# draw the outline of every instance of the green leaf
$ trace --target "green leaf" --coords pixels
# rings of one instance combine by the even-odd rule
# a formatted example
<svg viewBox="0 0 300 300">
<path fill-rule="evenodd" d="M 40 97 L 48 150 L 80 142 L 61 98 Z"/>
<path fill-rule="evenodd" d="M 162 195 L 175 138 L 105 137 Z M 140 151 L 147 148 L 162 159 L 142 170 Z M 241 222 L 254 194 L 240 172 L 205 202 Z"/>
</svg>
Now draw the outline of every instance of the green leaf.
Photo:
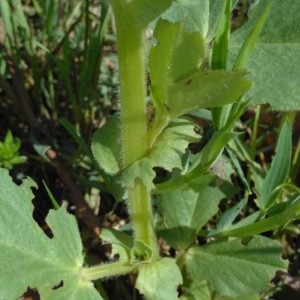
<svg viewBox="0 0 300 300">
<path fill-rule="evenodd" d="M 247 203 L 247 199 L 245 198 L 229 209 L 225 211 L 223 215 L 220 217 L 216 226 L 216 229 L 212 232 L 217 232 L 225 230 L 230 227 L 231 227 L 233 222 L 240 213 Z"/>
<path fill-rule="evenodd" d="M 121 168 L 120 165 L 121 146 L 119 142 L 118 142 L 120 134 L 119 131 L 119 118 L 115 116 L 106 122 L 104 126 L 98 129 L 94 134 L 92 138 L 92 146 L 91 144 L 93 154 L 100 167 L 109 175 L 114 175 L 119 172 Z"/>
<path fill-rule="evenodd" d="M 225 1 L 213 0 L 208 0 L 209 4 L 209 31 L 207 35 L 207 40 L 211 41 L 212 39 L 216 34 L 218 24 L 219 24 L 222 12 L 222 9 Z M 231 0 L 231 10 L 236 4 L 237 0 Z"/>
<path fill-rule="evenodd" d="M 227 57 L 228 49 L 228 45 L 230 33 L 231 13 L 231 5 L 230 1 L 223 1 L 223 7 L 220 15 L 220 19 L 217 27 L 216 34 L 214 41 L 212 53 L 212 69 L 226 69 Z"/>
<path fill-rule="evenodd" d="M 203 0 L 199 1 L 195 0 L 181 0 L 179 1 L 174 1 L 171 7 L 164 13 L 163 12 L 162 18 L 169 21 L 173 23 L 178 22 L 182 22 L 186 30 L 192 32 L 196 31 L 200 32 L 202 36 L 206 38 L 208 45 L 214 36 L 222 8 L 223 1 L 215 0 Z M 235 1 L 231 1 L 231 6 L 233 7 Z"/>
<path fill-rule="evenodd" d="M 135 264 L 144 263 L 150 260 L 152 256 L 152 251 L 143 241 L 135 239 L 133 247 L 130 252 L 131 264 Z"/>
<path fill-rule="evenodd" d="M 209 185 L 216 177 L 214 174 L 209 174 L 201 175 L 197 177 L 193 178 L 189 178 L 184 175 L 180 174 L 180 170 L 175 169 L 171 174 L 171 178 L 166 181 L 162 183 L 156 184 L 155 188 L 152 192 L 152 194 L 164 194 L 172 192 L 179 190 L 185 190 L 190 189 L 194 191 L 195 192 L 199 192 L 205 187 Z"/>
<path fill-rule="evenodd" d="M 273 3 L 272 1 L 266 1 L 264 2 L 268 4 L 267 5 L 256 20 L 256 21 L 244 42 L 239 52 L 233 67 L 234 69 L 239 68 L 244 68 L 255 46 L 259 36 L 263 28 L 268 15 Z"/>
<path fill-rule="evenodd" d="M 173 117 L 180 115 L 191 109 L 221 106 L 227 104 L 237 101 L 250 88 L 251 84 L 245 77 L 246 73 L 245 71 L 241 71 L 230 73 L 222 71 L 209 71 L 205 72 L 197 72 L 181 81 L 170 86 L 168 92 L 169 95 L 167 104 L 165 102 L 166 112 L 168 113 Z"/>
<path fill-rule="evenodd" d="M 130 257 L 130 250 L 133 246 L 134 242 L 133 243 L 133 238 L 124 232 L 110 228 L 104 228 L 101 230 L 101 234 L 100 236 L 103 241 L 106 242 L 110 243 L 112 246 L 112 255 L 118 255 L 119 257 L 118 261 L 129 261 Z"/>
<path fill-rule="evenodd" d="M 188 177 L 193 177 L 198 174 L 202 174 L 208 170 L 216 161 L 221 154 L 223 150 L 226 145 L 231 139 L 237 135 L 237 133 L 231 132 L 224 132 L 215 132 L 208 142 L 201 151 L 195 158 L 187 174 Z"/>
<path fill-rule="evenodd" d="M 198 136 L 194 131 L 194 127 L 192 123 L 182 118 L 176 120 L 165 129 L 158 138 L 147 155 L 134 163 L 126 169 L 124 171 L 121 176 L 121 181 L 124 186 L 129 187 L 133 187 L 135 179 L 139 177 L 147 188 L 150 189 L 154 187 L 154 185 L 152 181 L 155 176 L 154 167 L 158 166 L 170 171 L 174 168 L 182 169 L 182 156 L 189 143 L 198 140 Z"/>
<path fill-rule="evenodd" d="M 95 299 L 102 299 L 96 292 L 92 284 L 82 279 L 80 275 L 83 263 L 82 246 L 78 229 L 75 217 L 67 213 L 65 205 L 56 211 L 51 210 L 47 216 L 46 221 L 53 234 L 53 238 L 48 238 L 32 217 L 33 207 L 31 202 L 33 195 L 31 188 L 36 186 L 32 180 L 24 180 L 21 186 L 15 185 L 6 170 L 0 169 L 0 204 L 1 208 L 0 215 L 0 294 L 3 299 L 18 299 L 27 289 L 29 285 L 32 288 L 36 288 L 43 294 L 45 290 L 49 290 L 46 294 L 49 299 L 58 299 L 55 295 L 64 295 L 70 292 L 74 299 L 82 299 L 80 296 L 84 293 L 93 295 Z M 57 289 L 52 288 L 58 285 L 62 282 L 63 286 Z M 18 280 L 11 280 L 16 277 L 16 273 L 18 276 Z"/>
<path fill-rule="evenodd" d="M 81 299 L 88 300 L 104 300 L 99 294 L 95 288 L 92 282 L 84 282 L 77 278 L 71 278 L 67 281 L 63 281 L 63 288 L 53 289 L 53 287 L 49 286 L 46 287 L 44 286 L 39 289 L 39 292 L 41 299 L 50 300 L 64 299 L 81 300 Z"/>
<path fill-rule="evenodd" d="M 13 17 L 10 7 L 9 2 L 5 1 L 1 1 L 0 5 L 0 9 L 1 17 L 2 18 L 5 29 L 5 32 L 8 40 L 12 41 L 14 40 L 14 30 L 12 21 Z"/>
<path fill-rule="evenodd" d="M 209 56 L 208 52 L 209 44 L 204 39 L 205 34 L 198 30 L 190 32 L 184 27 L 182 23 L 176 23 L 173 19 L 168 19 L 175 22 L 175 23 L 170 23 L 160 19 L 154 31 L 154 37 L 157 43 L 151 47 L 149 58 L 152 102 L 155 108 L 155 116 L 150 127 L 150 145 L 168 123 L 175 118 L 191 110 L 198 108 L 216 107 L 235 102 L 250 88 L 251 84 L 245 77 L 246 73 L 243 70 L 236 73 L 227 73 L 223 71 L 208 71 L 206 72 L 198 71 L 203 69 Z M 208 1 L 196 2 L 190 7 L 203 5 L 208 7 Z M 177 11 L 182 4 L 178 3 L 173 3 L 173 6 L 178 6 Z M 196 17 L 201 21 L 201 14 Z M 185 4 L 181 7 L 189 6 Z"/>
<path fill-rule="evenodd" d="M 258 234 L 272 230 L 285 226 L 292 221 L 300 217 L 300 198 L 298 194 L 292 198 L 293 200 L 283 211 L 271 216 L 261 220 L 257 221 L 260 216 L 260 210 L 248 216 L 240 221 L 229 228 L 225 230 L 216 233 L 213 231 L 207 236 L 223 236 L 240 237 L 244 237 L 253 235 Z"/>
<path fill-rule="evenodd" d="M 289 171 L 291 162 L 292 142 L 292 129 L 289 123 L 285 122 L 281 129 L 276 148 L 276 153 L 274 157 L 270 168 L 264 181 L 263 182 L 259 197 L 257 200 L 259 207 L 265 209 L 270 207 L 273 203 L 280 192 L 277 188 L 286 181 Z"/>
<path fill-rule="evenodd" d="M 137 0 L 135 5 L 136 5 L 135 9 L 137 13 L 137 18 L 142 25 L 142 26 L 146 27 L 146 25 L 153 20 L 158 17 L 172 4 L 173 0 Z"/>
<path fill-rule="evenodd" d="M 184 277 L 183 280 L 184 280 L 183 285 L 181 288 L 183 290 L 183 294 L 180 298 L 180 300 L 212 300 L 212 296 L 208 285 L 206 281 L 204 280 L 200 281 L 198 280 L 194 280 L 188 276 L 186 276 L 187 278 Z"/>
<path fill-rule="evenodd" d="M 278 242 L 261 236 L 256 236 L 248 244 L 244 244 L 239 240 L 235 240 L 210 244 L 200 247 L 194 246 L 188 250 L 186 256 L 186 268 L 191 277 L 197 280 L 207 280 L 214 290 L 216 290 L 221 296 L 238 297 L 244 295 L 252 295 L 263 291 L 268 287 L 268 283 L 279 269 L 286 269 L 287 265 L 280 257 L 281 247 Z"/>
<path fill-rule="evenodd" d="M 167 99 L 168 95 L 168 87 L 173 83 L 190 75 L 195 72 L 203 61 L 205 56 L 205 46 L 203 38 L 199 32 L 190 33 L 186 31 L 181 23 L 170 23 L 161 19 L 155 27 L 154 36 L 156 44 L 151 47 L 149 58 L 149 63 L 151 82 L 151 90 L 154 97 L 153 102 L 155 107 L 159 107 L 161 105 L 161 101 Z"/>
<path fill-rule="evenodd" d="M 274 110 L 283 110 L 285 111 L 296 110 L 300 108 L 300 68 L 295 67 L 300 60 L 300 29 L 299 4 L 297 1 L 289 0 L 284 1 L 278 0 L 273 0 L 273 4 L 269 15 L 256 45 L 246 66 L 252 73 L 251 77 L 255 83 L 253 88 L 250 93 L 252 104 L 256 104 L 269 103 Z M 251 29 L 257 21 L 259 17 L 272 0 L 260 1 L 249 16 L 249 22 L 238 30 L 232 35 L 230 51 L 231 62 L 233 62 L 240 48 Z"/>
<path fill-rule="evenodd" d="M 261 299 L 259 295 L 258 294 L 254 295 L 244 295 L 240 297 L 225 297 L 220 295 L 214 291 L 212 291 L 210 287 L 205 280 L 200 281 L 191 277 L 186 275 L 186 277 L 184 277 L 184 281 L 183 286 L 181 286 L 182 291 L 183 289 L 183 294 L 180 298 L 180 300 L 259 300 Z"/>
<path fill-rule="evenodd" d="M 196 0 L 178 0 L 177 2 L 173 2 L 171 7 L 162 15 L 162 18 L 168 21 L 173 23 L 177 22 L 181 22 L 183 24 L 187 31 L 192 32 L 196 32 L 196 31 L 200 32 L 205 37 L 208 31 L 209 21 L 209 1 L 207 0 L 200 1 Z"/>
<path fill-rule="evenodd" d="M 261 298 L 259 294 L 255 294 L 253 295 L 244 295 L 240 297 L 233 297 L 235 298 L 229 297 L 225 297 L 217 295 L 212 299 L 215 300 L 260 300 Z"/>
<path fill-rule="evenodd" d="M 136 283 L 136 287 L 147 299 L 152 300 L 174 300 L 178 299 L 178 295 L 177 290 L 178 285 L 182 283 L 182 276 L 180 271 L 174 259 L 168 258 L 163 258 L 159 260 L 149 264 L 144 264 L 139 267 L 139 274 Z"/>
<path fill-rule="evenodd" d="M 162 215 L 162 222 L 158 229 L 158 233 L 173 247 L 177 249 L 184 249 L 194 243 L 197 233 L 218 211 L 218 205 L 221 199 L 225 197 L 222 191 L 215 187 L 207 186 L 199 193 L 193 192 L 192 190 L 182 191 L 178 191 L 159 196 L 156 202 L 159 210 Z"/>
</svg>

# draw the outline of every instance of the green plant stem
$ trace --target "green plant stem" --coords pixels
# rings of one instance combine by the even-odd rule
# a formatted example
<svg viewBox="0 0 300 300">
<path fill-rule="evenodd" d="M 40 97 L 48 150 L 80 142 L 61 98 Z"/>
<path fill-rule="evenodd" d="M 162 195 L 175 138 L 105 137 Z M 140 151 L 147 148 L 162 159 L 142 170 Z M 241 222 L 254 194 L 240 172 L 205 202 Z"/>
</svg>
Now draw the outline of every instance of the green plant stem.
<svg viewBox="0 0 300 300">
<path fill-rule="evenodd" d="M 117 40 L 119 64 L 120 85 L 121 107 L 121 134 L 123 150 L 122 155 L 122 159 L 123 167 L 126 168 L 146 154 L 148 150 L 148 136 L 146 102 L 145 53 L 145 29 L 138 21 L 137 11 L 135 6 L 136 2 L 111 0 L 114 13 L 117 33 Z M 128 189 L 128 196 L 131 219 L 133 223 L 135 232 L 135 239 L 141 241 L 151 249 L 154 259 L 158 258 L 158 251 L 155 232 L 153 226 L 153 218 L 150 193 L 140 180 L 136 180 L 134 187 Z"/>
<path fill-rule="evenodd" d="M 135 239 L 143 242 L 151 249 L 152 253 L 151 259 L 155 260 L 159 258 L 159 253 L 157 245 L 156 236 L 153 223 L 153 217 L 151 199 L 149 192 L 141 181 L 138 178 L 134 187 L 128 190 L 128 197 L 130 201 L 130 212 L 131 218 L 133 222 L 135 230 Z"/>
<path fill-rule="evenodd" d="M 137 266 L 131 265 L 127 262 L 122 261 L 118 261 L 113 263 L 100 265 L 94 267 L 84 268 L 81 270 L 80 277 L 85 281 L 91 281 L 99 279 L 107 278 L 113 276 L 119 275 L 126 274 L 133 271 L 136 267 Z"/>
<path fill-rule="evenodd" d="M 135 15 L 135 11 L 132 2 L 120 1 L 111 1 L 115 17 L 117 36 L 117 40 L 119 67 L 120 83 L 121 109 L 121 124 L 123 152 L 123 163 L 125 168 L 142 157 L 148 151 L 147 138 L 147 122 L 146 103 L 145 98 L 146 94 L 145 77 L 145 40 L 144 30 L 139 24 Z"/>
</svg>

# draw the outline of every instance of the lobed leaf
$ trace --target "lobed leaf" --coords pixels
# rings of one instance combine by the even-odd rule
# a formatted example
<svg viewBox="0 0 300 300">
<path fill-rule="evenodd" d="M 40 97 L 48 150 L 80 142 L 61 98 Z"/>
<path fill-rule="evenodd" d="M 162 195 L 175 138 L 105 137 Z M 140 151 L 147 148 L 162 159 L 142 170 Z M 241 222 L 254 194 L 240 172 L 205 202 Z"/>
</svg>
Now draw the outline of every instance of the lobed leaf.
<svg viewBox="0 0 300 300">
<path fill-rule="evenodd" d="M 168 258 L 163 258 L 155 262 L 148 264 L 140 265 L 138 277 L 136 283 L 136 287 L 147 299 L 152 300 L 174 300 L 178 299 L 178 295 L 177 290 L 178 285 L 182 283 L 182 276 L 180 271 L 174 259 Z"/>
<path fill-rule="evenodd" d="M 135 179 L 139 177 L 147 188 L 150 189 L 154 188 L 153 180 L 155 176 L 154 167 L 160 167 L 171 172 L 173 168 L 183 169 L 182 162 L 182 156 L 189 143 L 198 140 L 198 136 L 194 131 L 194 127 L 192 123 L 182 118 L 174 121 L 161 133 L 147 155 L 134 163 L 126 169 L 124 171 L 121 175 L 121 181 L 124 186 L 129 187 L 133 187 Z"/>
<path fill-rule="evenodd" d="M 200 247 L 195 246 L 188 250 L 186 256 L 186 268 L 191 277 L 197 280 L 207 280 L 214 290 L 223 296 L 236 297 L 255 294 L 262 292 L 268 287 L 269 282 L 275 274 L 276 271 L 287 267 L 287 263 L 280 258 L 281 247 L 278 242 L 261 236 L 256 236 L 247 244 L 243 244 L 240 239 L 235 240 L 210 244 Z"/>
<path fill-rule="evenodd" d="M 49 238 L 32 218 L 33 208 L 31 201 L 34 197 L 30 187 L 35 187 L 34 181 L 28 179 L 23 181 L 22 185 L 18 186 L 14 183 L 6 170 L 0 168 L 0 204 L 1 208 L 0 215 L 0 294 L 3 299 L 17 299 L 27 290 L 28 286 L 38 289 L 42 295 L 47 295 L 47 299 L 53 299 L 59 295 L 64 295 L 71 291 L 74 299 L 82 299 L 80 295 L 84 293 L 94 295 L 94 299 L 103 299 L 96 292 L 92 284 L 80 278 L 80 272 L 83 264 L 82 247 L 80 236 L 75 217 L 67 213 L 65 205 L 56 211 L 51 210 L 47 216 L 46 221 L 54 237 Z M 56 289 L 53 288 L 61 284 L 63 285 Z"/>
<path fill-rule="evenodd" d="M 50 300 L 65 299 L 80 300 L 84 299 L 85 300 L 104 300 L 97 291 L 94 287 L 93 283 L 88 281 L 84 282 L 80 279 L 76 278 L 71 278 L 67 281 L 63 281 L 63 287 L 55 289 L 50 286 L 42 286 L 39 290 L 40 295 L 41 299 Z"/>
</svg>

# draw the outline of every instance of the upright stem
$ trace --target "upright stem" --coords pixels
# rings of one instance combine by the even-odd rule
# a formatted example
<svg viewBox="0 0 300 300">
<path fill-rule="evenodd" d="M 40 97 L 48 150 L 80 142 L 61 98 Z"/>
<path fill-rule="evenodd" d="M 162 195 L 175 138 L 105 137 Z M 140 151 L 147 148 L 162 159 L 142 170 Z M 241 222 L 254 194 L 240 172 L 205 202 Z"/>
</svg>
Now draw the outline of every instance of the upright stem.
<svg viewBox="0 0 300 300">
<path fill-rule="evenodd" d="M 147 141 L 147 118 L 145 96 L 146 96 L 144 56 L 144 42 L 144 29 L 140 26 L 135 16 L 135 12 L 130 1 L 112 1 L 116 25 L 120 82 L 121 110 L 121 122 L 123 153 L 123 158 L 124 167 L 126 167 L 142 157 L 146 153 L 148 148 Z"/>
<path fill-rule="evenodd" d="M 151 249 L 152 253 L 151 259 L 155 260 L 159 257 L 159 253 L 157 245 L 156 236 L 153 223 L 153 215 L 152 210 L 151 197 L 149 192 L 141 181 L 138 178 L 134 187 L 128 190 L 128 194 L 130 206 L 130 212 L 131 218 L 133 222 L 135 230 L 135 239 L 141 241 L 145 244 Z"/>
<path fill-rule="evenodd" d="M 146 103 L 145 52 L 145 36 L 144 32 L 145 28 L 139 22 L 135 5 L 135 1 L 127 1 L 111 0 L 114 13 L 117 32 L 117 40 L 119 64 L 120 85 L 121 107 L 121 128 L 123 152 L 122 153 L 122 158 L 123 167 L 126 168 L 147 154 L 148 148 L 148 135 L 147 120 Z M 140 179 L 137 179 L 133 188 L 128 189 L 128 193 L 130 212 L 135 231 L 135 238 L 141 241 L 152 249 L 153 258 L 158 258 L 158 253 L 155 232 L 153 226 L 153 219 L 150 193 Z"/>
</svg>

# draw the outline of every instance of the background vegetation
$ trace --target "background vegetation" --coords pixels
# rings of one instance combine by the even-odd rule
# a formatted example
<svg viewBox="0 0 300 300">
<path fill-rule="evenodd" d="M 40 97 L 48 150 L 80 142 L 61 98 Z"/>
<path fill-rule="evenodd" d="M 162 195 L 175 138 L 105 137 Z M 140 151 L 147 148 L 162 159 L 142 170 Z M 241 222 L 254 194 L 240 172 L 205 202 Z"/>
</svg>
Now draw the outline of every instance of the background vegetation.
<svg viewBox="0 0 300 300">
<path fill-rule="evenodd" d="M 47 228 L 45 218 L 50 208 L 60 205 L 65 200 L 69 211 L 77 216 L 85 249 L 86 261 L 93 264 L 105 262 L 112 258 L 109 245 L 101 245 L 99 239 L 92 233 L 99 233 L 102 228 L 122 228 L 131 226 L 125 208 L 118 190 L 97 167 L 90 149 L 91 137 L 96 128 L 104 124 L 106 119 L 118 111 L 118 86 L 117 77 L 118 63 L 116 54 L 114 22 L 111 11 L 106 1 L 94 0 L 77 1 L 29 0 L 0 1 L 0 166 L 8 169 L 16 183 L 29 176 L 37 182 L 39 187 L 36 191 L 34 217 L 47 234 L 51 234 Z M 241 141 L 249 151 L 251 160 L 266 170 L 272 160 L 281 120 L 281 113 L 270 111 L 267 106 L 259 106 L 247 111 L 240 119 L 240 129 L 244 132 Z M 300 241 L 298 220 L 283 229 L 267 233 L 268 236 L 274 236 L 284 244 L 284 256 L 290 260 L 289 273 L 278 273 L 270 290 L 264 297 L 279 299 L 298 299 L 300 295 L 300 283 L 299 279 L 300 259 L 299 255 Z M 103 282 L 107 294 L 110 299 L 133 299 L 133 295 L 138 299 L 138 292 L 133 290 L 132 284 L 134 279 L 130 275 Z M 293 160 L 289 178 L 290 186 L 300 187 L 300 175 L 298 171 L 300 163 L 300 115 L 294 114 Z M 248 20 L 247 14 L 252 1 L 238 1 L 232 16 L 232 32 Z M 209 137 L 212 122 L 203 115 L 194 115 L 201 132 Z M 160 243 L 162 253 L 169 256 L 174 255 L 174 250 L 161 238 Z M 232 181 L 237 186 L 243 188 L 244 184 L 235 172 L 229 173 Z M 221 202 L 220 209 L 224 209 L 238 201 L 233 195 L 232 199 Z M 249 173 L 248 164 L 241 159 L 241 171 L 245 174 Z M 215 167 L 214 173 L 223 172 L 224 168 Z M 28 291 L 28 299 L 35 296 L 32 291 Z M 156 170 L 160 176 L 165 177 L 163 170 Z M 100 283 L 97 287 L 106 295 Z M 251 204 L 248 209 L 244 214 L 251 212 Z M 195 151 L 202 146 L 195 144 Z"/>
</svg>

